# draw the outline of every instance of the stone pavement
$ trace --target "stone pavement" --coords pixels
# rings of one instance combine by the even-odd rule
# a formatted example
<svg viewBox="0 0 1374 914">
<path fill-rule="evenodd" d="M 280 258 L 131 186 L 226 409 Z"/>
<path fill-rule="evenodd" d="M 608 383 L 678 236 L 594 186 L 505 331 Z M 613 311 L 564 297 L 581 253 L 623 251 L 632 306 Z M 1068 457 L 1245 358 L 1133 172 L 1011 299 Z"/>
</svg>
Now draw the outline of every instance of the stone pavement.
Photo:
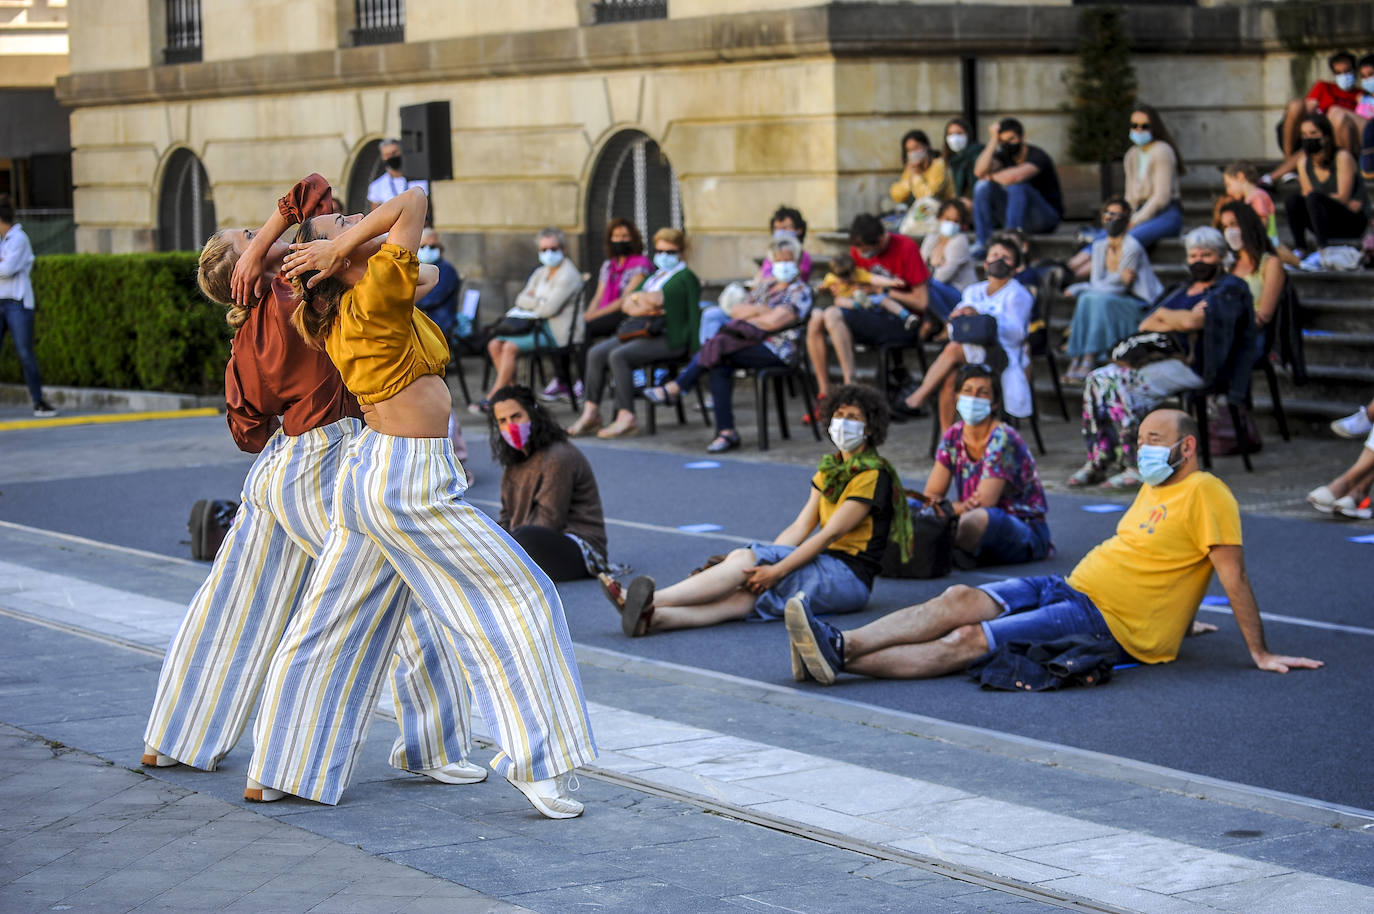
<svg viewBox="0 0 1374 914">
<path fill-rule="evenodd" d="M 415 869 L 457 886 L 461 904 L 508 903 L 546 912 L 587 904 L 614 910 L 972 911 L 1123 910 L 1155 912 L 1374 910 L 1373 815 L 1098 755 L 602 650 L 578 649 L 602 757 L 580 777 L 588 814 L 570 822 L 545 822 L 503 783 L 445 788 L 391 769 L 384 762 L 394 725 L 379 720 L 345 801 L 333 809 L 295 800 L 248 808 L 240 801 L 246 745 L 210 774 L 179 768 L 126 772 L 116 767 L 134 764 L 162 650 L 202 566 L 62 539 L 35 530 L 0 528 L 0 719 L 25 731 L 90 753 L 115 765 L 85 764 L 119 775 L 106 796 L 175 796 L 136 808 L 122 828 L 156 830 L 167 802 L 226 812 L 195 824 L 210 831 L 225 815 L 240 828 L 255 820 L 265 843 L 320 841 L 310 855 L 348 851 L 399 870 L 384 883 L 400 902 L 436 892 Z M 34 840 L 49 847 L 57 822 L 6 816 L 21 829 L 0 851 L 5 893 L 22 880 L 47 886 L 34 910 L 78 896 L 99 910 L 135 910 L 239 852 L 216 843 L 199 852 L 174 835 L 160 845 L 194 872 L 169 871 L 162 881 L 126 879 L 115 870 L 157 867 L 154 860 L 101 863 L 73 876 L 20 853 Z M 348 910 L 339 875 L 287 866 L 279 883 L 304 893 L 266 906 L 239 899 L 240 910 Z M 24 767 L 35 745 L 20 738 L 0 784 L 0 804 L 41 816 Z M 79 797 L 61 811 L 75 832 L 109 829 L 121 821 Z M 71 838 L 72 867 L 92 847 Z M 103 890 L 134 884 L 123 894 L 98 902 Z"/>
</svg>

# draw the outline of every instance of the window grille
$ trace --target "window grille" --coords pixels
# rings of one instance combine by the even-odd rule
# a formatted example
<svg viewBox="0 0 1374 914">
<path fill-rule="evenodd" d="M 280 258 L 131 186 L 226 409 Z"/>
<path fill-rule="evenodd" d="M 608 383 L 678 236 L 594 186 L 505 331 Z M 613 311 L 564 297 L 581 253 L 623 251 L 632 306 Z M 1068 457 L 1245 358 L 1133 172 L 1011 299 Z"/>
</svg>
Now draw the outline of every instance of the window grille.
<svg viewBox="0 0 1374 914">
<path fill-rule="evenodd" d="M 667 0 L 599 0 L 593 4 L 595 23 L 601 23 L 633 21 L 668 18 Z"/>
<path fill-rule="evenodd" d="M 192 62 L 199 62 L 202 58 L 202 39 L 201 6 L 200 0 L 166 0 L 166 45 L 164 49 L 164 62 L 170 64 Z"/>
<path fill-rule="evenodd" d="M 405 21 L 404 12 L 404 0 L 355 0 L 356 27 L 350 31 L 354 46 L 372 45 L 403 42 Z"/>
</svg>

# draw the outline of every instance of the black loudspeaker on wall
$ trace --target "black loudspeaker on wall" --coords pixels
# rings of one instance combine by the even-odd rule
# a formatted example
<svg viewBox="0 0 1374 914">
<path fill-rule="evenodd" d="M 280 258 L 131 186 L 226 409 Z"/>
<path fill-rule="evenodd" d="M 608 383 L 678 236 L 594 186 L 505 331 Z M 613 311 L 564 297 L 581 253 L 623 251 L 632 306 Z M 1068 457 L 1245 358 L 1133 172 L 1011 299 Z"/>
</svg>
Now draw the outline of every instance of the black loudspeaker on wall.
<svg viewBox="0 0 1374 914">
<path fill-rule="evenodd" d="M 401 127 L 401 138 L 405 174 L 408 179 L 435 181 L 452 179 L 450 106 L 448 101 L 437 101 L 401 107 L 399 111 Z"/>
</svg>

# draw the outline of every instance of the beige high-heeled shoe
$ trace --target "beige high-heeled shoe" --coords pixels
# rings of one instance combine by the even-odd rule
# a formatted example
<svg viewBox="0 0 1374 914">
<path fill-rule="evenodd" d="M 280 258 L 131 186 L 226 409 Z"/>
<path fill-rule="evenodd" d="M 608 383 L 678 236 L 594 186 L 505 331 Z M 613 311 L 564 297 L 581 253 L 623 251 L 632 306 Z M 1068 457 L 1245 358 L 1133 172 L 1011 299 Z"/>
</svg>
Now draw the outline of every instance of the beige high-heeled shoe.
<svg viewBox="0 0 1374 914">
<path fill-rule="evenodd" d="M 579 437 L 600 429 L 600 419 L 598 415 L 590 418 L 584 415 L 574 422 L 571 426 L 567 427 L 566 432 L 569 437 Z"/>
</svg>

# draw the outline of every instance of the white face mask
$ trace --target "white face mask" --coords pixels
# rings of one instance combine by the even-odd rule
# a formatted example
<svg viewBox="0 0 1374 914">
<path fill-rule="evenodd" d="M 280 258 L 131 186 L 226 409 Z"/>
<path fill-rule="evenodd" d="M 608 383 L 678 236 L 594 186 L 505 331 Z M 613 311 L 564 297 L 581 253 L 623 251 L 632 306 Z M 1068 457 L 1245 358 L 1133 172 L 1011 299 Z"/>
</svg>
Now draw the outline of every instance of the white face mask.
<svg viewBox="0 0 1374 914">
<path fill-rule="evenodd" d="M 865 442 L 865 424 L 857 420 L 834 417 L 830 422 L 828 431 L 832 441 L 839 450 L 848 453 L 852 453 L 859 449 Z"/>
<path fill-rule="evenodd" d="M 959 223 L 951 220 L 941 220 L 939 224 L 939 234 L 945 237 L 952 237 L 960 232 L 961 227 Z"/>
<path fill-rule="evenodd" d="M 968 135 L 961 133 L 952 133 L 947 135 L 946 142 L 951 151 L 958 153 L 962 152 L 967 147 L 968 141 Z"/>
<path fill-rule="evenodd" d="M 432 264 L 437 263 L 440 258 L 440 252 L 437 247 L 426 245 L 419 248 L 417 254 L 417 258 L 421 263 Z"/>
<path fill-rule="evenodd" d="M 773 263 L 772 268 L 772 273 L 775 279 L 785 283 L 791 283 L 799 276 L 799 267 L 795 261 L 778 261 Z"/>
<path fill-rule="evenodd" d="M 1223 234 L 1228 245 L 1233 251 L 1240 251 L 1243 244 L 1242 230 L 1238 227 L 1231 227 L 1225 229 Z"/>
<path fill-rule="evenodd" d="M 561 250 L 554 249 L 550 250 L 541 250 L 538 256 L 539 260 L 544 266 L 552 268 L 558 265 L 563 261 L 564 255 Z"/>
</svg>

